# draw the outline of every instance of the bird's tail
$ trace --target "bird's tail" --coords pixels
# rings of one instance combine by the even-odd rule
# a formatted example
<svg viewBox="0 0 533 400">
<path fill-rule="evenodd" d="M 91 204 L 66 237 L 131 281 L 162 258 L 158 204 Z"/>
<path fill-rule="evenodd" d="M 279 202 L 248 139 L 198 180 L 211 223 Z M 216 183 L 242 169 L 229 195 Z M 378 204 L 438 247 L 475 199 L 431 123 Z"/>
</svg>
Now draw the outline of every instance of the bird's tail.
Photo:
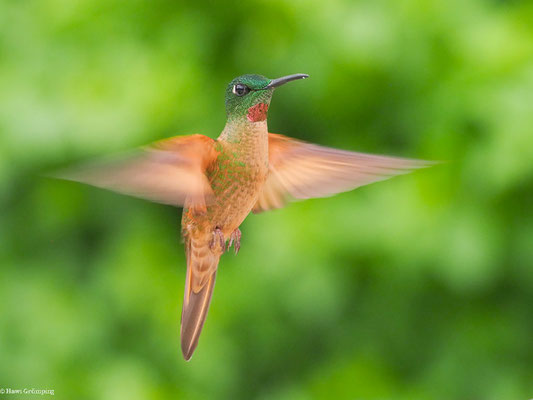
<svg viewBox="0 0 533 400">
<path fill-rule="evenodd" d="M 215 283 L 216 273 L 220 255 L 211 251 L 208 242 L 198 242 L 188 239 L 186 242 L 187 264 L 187 272 L 181 322 L 181 347 L 184 358 L 188 361 L 191 357 L 198 343 L 199 337 L 202 330 L 209 307 Z"/>
</svg>

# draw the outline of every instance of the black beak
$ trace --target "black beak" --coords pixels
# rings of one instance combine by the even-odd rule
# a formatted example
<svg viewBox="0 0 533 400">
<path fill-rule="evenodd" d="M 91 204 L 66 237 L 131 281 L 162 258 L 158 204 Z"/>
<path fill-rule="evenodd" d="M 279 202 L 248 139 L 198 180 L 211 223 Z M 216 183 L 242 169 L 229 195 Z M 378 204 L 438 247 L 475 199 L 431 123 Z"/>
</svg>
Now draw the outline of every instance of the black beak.
<svg viewBox="0 0 533 400">
<path fill-rule="evenodd" d="M 274 79 L 263 89 L 269 89 L 281 86 L 288 82 L 295 80 L 301 79 L 305 79 L 309 77 L 309 75 L 305 74 L 292 74 L 294 75 L 290 75 L 275 79 Z"/>
</svg>

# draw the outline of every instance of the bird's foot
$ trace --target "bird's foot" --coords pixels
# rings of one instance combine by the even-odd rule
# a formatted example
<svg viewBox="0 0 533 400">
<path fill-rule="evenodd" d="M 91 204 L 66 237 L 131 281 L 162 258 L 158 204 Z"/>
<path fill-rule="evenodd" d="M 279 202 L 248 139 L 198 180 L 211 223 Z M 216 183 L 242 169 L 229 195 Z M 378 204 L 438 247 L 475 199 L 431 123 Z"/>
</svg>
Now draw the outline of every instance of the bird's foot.
<svg viewBox="0 0 533 400">
<path fill-rule="evenodd" d="M 228 247 L 228 248 L 232 246 L 233 243 L 234 245 L 235 254 L 238 254 L 240 247 L 241 232 L 239 228 L 236 228 L 232 233 L 230 237 L 230 241 Z"/>
<path fill-rule="evenodd" d="M 210 249 L 214 251 L 218 244 L 223 254 L 226 250 L 225 241 L 223 233 L 221 229 L 217 227 L 216 227 L 214 231 L 213 232 L 213 237 L 209 245 Z"/>
</svg>

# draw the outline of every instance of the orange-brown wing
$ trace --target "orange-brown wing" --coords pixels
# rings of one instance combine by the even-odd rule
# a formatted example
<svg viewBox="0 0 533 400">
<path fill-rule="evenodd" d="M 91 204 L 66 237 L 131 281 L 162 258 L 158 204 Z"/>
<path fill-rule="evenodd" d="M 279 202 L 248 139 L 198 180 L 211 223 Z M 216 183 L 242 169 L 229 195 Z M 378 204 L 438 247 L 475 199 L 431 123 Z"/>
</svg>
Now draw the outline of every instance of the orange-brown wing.
<svg viewBox="0 0 533 400">
<path fill-rule="evenodd" d="M 425 161 L 373 155 L 353 152 L 325 147 L 290 138 L 282 135 L 269 133 L 269 174 L 262 192 L 253 210 L 256 213 L 282 207 L 291 199 L 305 199 L 330 196 L 337 193 L 354 189 L 360 186 L 389 178 L 395 175 L 404 174 L 416 169 L 429 166 L 434 163 Z"/>
<path fill-rule="evenodd" d="M 107 160 L 90 163 L 56 174 L 55 177 L 84 183 L 161 203 L 177 206 L 184 205 L 186 201 L 188 206 L 195 208 L 199 211 L 203 210 L 213 194 L 205 173 L 206 168 L 216 160 L 215 140 L 202 135 L 192 135 L 190 136 L 180 136 L 160 141 L 129 154 Z"/>
</svg>

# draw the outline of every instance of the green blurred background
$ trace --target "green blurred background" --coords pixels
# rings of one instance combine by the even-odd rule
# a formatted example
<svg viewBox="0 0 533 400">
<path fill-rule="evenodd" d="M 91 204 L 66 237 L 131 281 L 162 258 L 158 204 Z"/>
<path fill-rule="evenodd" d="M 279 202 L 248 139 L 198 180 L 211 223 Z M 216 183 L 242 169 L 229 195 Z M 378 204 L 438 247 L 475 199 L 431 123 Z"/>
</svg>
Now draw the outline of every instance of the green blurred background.
<svg viewBox="0 0 533 400">
<path fill-rule="evenodd" d="M 55 389 L 55 399 L 479 399 L 510 400 L 533 398 L 533 2 L 514 0 L 297 1 L 189 2 L 154 0 L 2 0 L 0 10 L 0 387 Z M 197 351 L 190 364 L 182 361 L 178 334 L 185 270 L 183 248 L 179 241 L 179 210 L 80 185 L 40 177 L 44 171 L 178 134 L 201 133 L 216 138 L 225 123 L 223 99 L 226 83 L 242 73 L 258 73 L 273 77 L 302 72 L 312 77 L 277 90 L 270 109 L 269 130 L 330 146 L 367 152 L 450 161 L 446 164 L 330 198 L 291 204 L 285 209 L 249 217 L 243 225 L 242 249 L 238 257 L 228 254 L 222 258 L 212 307 Z"/>
</svg>

